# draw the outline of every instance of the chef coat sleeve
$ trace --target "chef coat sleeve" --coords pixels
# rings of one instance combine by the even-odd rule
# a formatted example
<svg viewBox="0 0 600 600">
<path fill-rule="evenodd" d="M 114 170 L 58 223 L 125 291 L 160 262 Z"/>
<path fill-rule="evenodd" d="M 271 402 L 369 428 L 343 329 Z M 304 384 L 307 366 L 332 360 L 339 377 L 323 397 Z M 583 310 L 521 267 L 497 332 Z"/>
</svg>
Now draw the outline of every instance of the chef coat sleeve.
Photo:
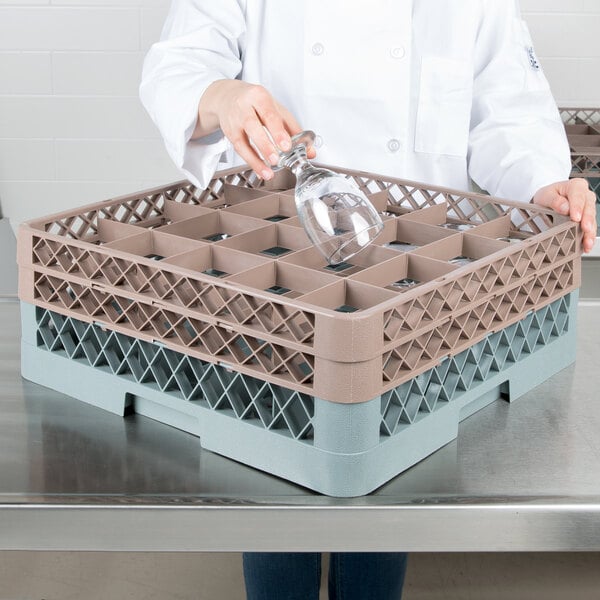
<svg viewBox="0 0 600 600">
<path fill-rule="evenodd" d="M 476 184 L 493 195 L 529 202 L 537 190 L 545 185 L 568 179 L 571 170 L 570 153 L 565 132 L 548 84 L 534 51 L 532 42 L 525 22 L 521 19 L 517 2 L 490 0 L 481 3 L 484 7 L 475 44 L 473 98 L 469 142 L 468 161 L 469 175 Z"/>
<path fill-rule="evenodd" d="M 230 145 L 220 130 L 209 136 L 193 140 L 191 138 L 196 125 L 199 100 L 208 86 L 218 79 L 234 79 L 240 74 L 242 67 L 243 40 L 245 31 L 244 9 L 237 0 L 204 1 L 200 0 L 173 0 L 160 40 L 151 47 L 145 59 L 140 88 L 140 97 L 144 106 L 161 133 L 170 156 L 175 163 L 196 186 L 206 188 L 224 153 L 230 149 Z"/>
</svg>

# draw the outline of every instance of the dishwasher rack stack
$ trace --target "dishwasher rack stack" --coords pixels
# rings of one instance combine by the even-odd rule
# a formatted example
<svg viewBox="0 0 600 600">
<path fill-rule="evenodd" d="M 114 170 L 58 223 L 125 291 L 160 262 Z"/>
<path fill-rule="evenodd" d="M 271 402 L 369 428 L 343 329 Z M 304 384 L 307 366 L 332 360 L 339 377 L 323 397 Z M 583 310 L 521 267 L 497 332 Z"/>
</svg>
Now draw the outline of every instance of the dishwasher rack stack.
<svg viewBox="0 0 600 600">
<path fill-rule="evenodd" d="M 502 395 L 515 399 L 574 360 L 575 313 L 581 266 L 580 227 L 567 218 L 540 207 L 360 172 L 334 168 L 359 185 L 381 214 L 385 228 L 375 243 L 347 263 L 328 265 L 307 238 L 295 213 L 293 176 L 283 171 L 267 184 L 244 167 L 218 173 L 205 191 L 185 181 L 29 222 L 19 231 L 19 262 L 23 328 L 23 374 L 27 378 L 118 414 L 133 410 L 200 436 L 201 446 L 329 495 L 352 496 L 368 493 L 456 437 L 460 420 Z"/>
</svg>

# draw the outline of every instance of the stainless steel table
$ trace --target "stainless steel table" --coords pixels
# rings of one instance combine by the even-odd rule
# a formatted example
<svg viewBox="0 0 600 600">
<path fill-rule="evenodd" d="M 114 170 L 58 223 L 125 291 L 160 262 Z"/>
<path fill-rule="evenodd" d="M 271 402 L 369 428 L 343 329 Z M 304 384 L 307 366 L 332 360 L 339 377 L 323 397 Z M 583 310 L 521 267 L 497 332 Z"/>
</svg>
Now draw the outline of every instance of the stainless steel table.
<svg viewBox="0 0 600 600">
<path fill-rule="evenodd" d="M 501 400 L 478 412 L 460 425 L 459 438 L 366 498 L 338 499 L 316 495 L 292 484 L 202 450 L 197 438 L 139 416 L 117 417 L 21 379 L 19 372 L 19 329 L 18 302 L 0 302 L 0 550 L 219 551 L 258 550 L 351 550 L 466 551 L 600 550 L 600 302 L 582 302 L 579 308 L 578 362 L 511 405 Z"/>
</svg>

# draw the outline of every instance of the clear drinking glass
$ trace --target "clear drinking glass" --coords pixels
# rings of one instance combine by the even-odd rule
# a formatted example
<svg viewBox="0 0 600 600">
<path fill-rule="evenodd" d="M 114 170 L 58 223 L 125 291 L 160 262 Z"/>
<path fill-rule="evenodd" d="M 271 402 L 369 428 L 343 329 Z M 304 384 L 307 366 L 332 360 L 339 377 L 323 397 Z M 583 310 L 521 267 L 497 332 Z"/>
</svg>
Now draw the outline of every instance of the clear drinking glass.
<svg viewBox="0 0 600 600">
<path fill-rule="evenodd" d="M 281 153 L 277 167 L 290 169 L 296 175 L 295 198 L 297 210 L 301 223 L 311 241 L 331 265 L 346 261 L 371 243 L 383 228 L 381 217 L 359 188 L 350 180 L 330 170 L 313 166 L 306 156 L 307 147 L 313 144 L 315 134 L 311 131 L 305 131 L 293 136 L 291 150 Z"/>
</svg>

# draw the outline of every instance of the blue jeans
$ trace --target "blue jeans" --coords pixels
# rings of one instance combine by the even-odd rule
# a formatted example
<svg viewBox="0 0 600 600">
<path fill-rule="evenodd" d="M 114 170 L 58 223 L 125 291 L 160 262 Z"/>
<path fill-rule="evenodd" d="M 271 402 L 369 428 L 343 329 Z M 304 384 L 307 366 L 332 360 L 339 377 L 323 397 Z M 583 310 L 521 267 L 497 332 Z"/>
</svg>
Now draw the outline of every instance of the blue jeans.
<svg viewBox="0 0 600 600">
<path fill-rule="evenodd" d="M 321 574 L 321 553 L 243 553 L 244 576 L 246 585 L 247 600 L 318 600 Z M 401 598 L 407 560 L 407 553 L 331 553 L 330 565 L 328 577 L 329 600 L 397 600 Z"/>
</svg>

